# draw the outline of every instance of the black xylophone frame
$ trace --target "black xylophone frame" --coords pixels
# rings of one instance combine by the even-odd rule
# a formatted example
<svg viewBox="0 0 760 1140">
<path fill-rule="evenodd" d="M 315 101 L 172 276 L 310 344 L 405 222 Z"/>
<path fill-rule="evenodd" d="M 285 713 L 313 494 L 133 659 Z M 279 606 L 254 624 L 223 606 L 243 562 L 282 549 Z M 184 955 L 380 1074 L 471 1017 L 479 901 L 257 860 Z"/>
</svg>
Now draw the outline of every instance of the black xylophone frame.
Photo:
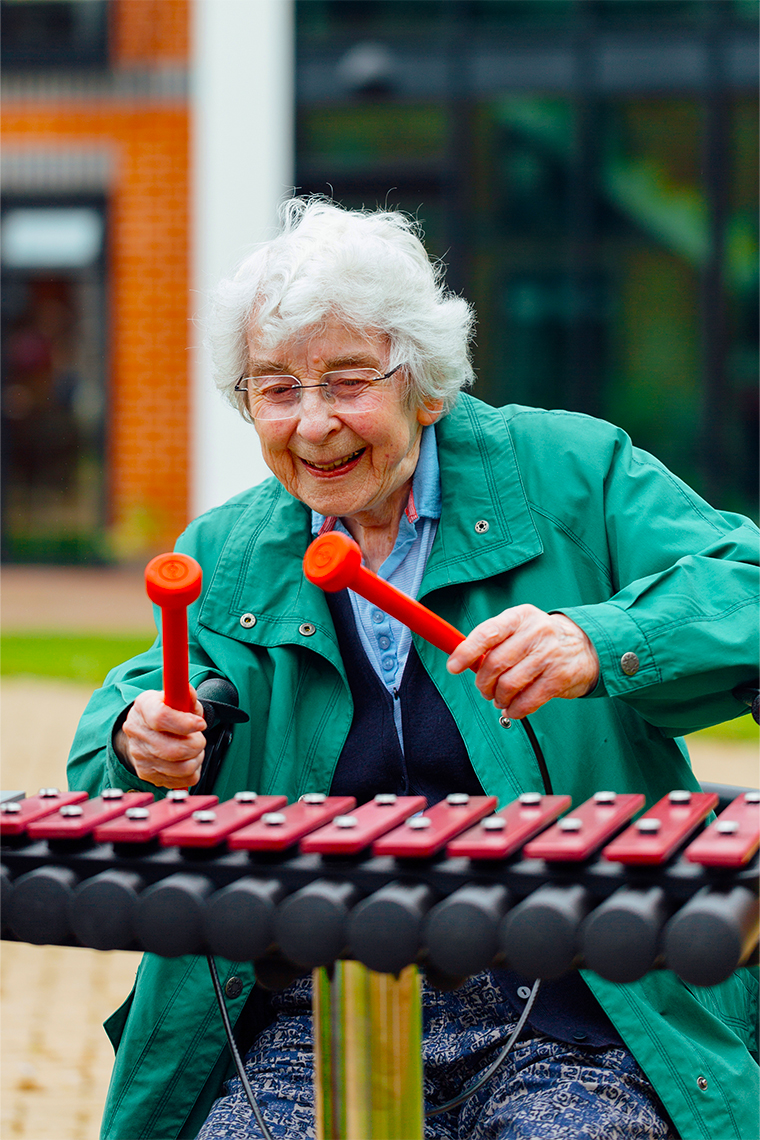
<svg viewBox="0 0 760 1140">
<path fill-rule="evenodd" d="M 555 978 L 582 965 L 613 981 L 634 981 L 652 968 L 667 967 L 694 985 L 715 985 L 751 958 L 758 941 L 758 844 L 760 840 L 760 793 L 745 789 L 708 825 L 705 821 L 719 801 L 715 792 L 672 792 L 631 823 L 644 805 L 644 796 L 600 792 L 569 813 L 570 797 L 527 794 L 497 812 L 495 797 L 454 795 L 428 809 L 421 797 L 380 796 L 358 808 L 352 798 L 311 794 L 288 806 L 284 797 L 243 792 L 221 805 L 216 798 L 171 791 L 164 799 L 112 789 L 91 800 L 82 793 L 43 789 L 39 795 L 1 805 L 3 937 L 36 943 L 85 945 L 99 949 L 141 949 L 165 956 L 212 954 L 235 961 L 254 960 L 261 983 L 273 989 L 316 967 L 349 957 L 380 973 L 397 974 L 410 963 L 422 963 L 434 983 L 448 987 L 496 963 L 533 979 Z"/>
</svg>

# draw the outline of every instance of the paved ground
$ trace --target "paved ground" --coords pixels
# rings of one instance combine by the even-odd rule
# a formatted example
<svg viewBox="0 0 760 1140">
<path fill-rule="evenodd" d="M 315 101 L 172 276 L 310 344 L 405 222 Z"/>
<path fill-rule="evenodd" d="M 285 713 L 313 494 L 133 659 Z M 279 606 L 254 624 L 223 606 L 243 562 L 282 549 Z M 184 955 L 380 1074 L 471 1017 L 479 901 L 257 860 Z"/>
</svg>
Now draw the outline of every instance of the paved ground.
<svg viewBox="0 0 760 1140">
<path fill-rule="evenodd" d="M 0 575 L 0 615 L 3 630 L 62 630 L 136 633 L 153 630 L 152 607 L 146 596 L 142 568 L 98 568 L 86 569 L 33 566 L 4 566 Z"/>
<path fill-rule="evenodd" d="M 3 942 L 1 970 L 2 1033 L 0 1137 L 4 1140 L 96 1140 L 112 1059 L 112 1051 L 100 1024 L 121 1002 L 131 987 L 139 956 L 128 953 L 103 953 L 77 948 L 41 947 Z M 4 569 L 2 576 L 2 620 L 4 629 L 107 629 L 112 632 L 139 632 L 152 629 L 150 609 L 144 599 L 141 571 L 88 571 L 52 570 L 34 567 Z M 76 726 L 90 689 L 74 683 L 6 678 L 0 690 L 1 707 L 0 736 L 3 787 L 35 791 L 42 786 L 64 786 L 66 757 Z M 694 766 L 699 778 L 756 786 L 758 776 L 757 748 L 696 741 L 692 747 Z"/>
<path fill-rule="evenodd" d="M 0 963 L 0 1001 L 2 1005 L 0 1135 L 3 1140 L 96 1140 L 114 1053 L 101 1024 L 129 993 L 140 956 L 132 953 L 100 953 L 86 949 L 39 946 L 3 942 Z M 151 607 L 144 593 L 142 570 L 84 570 L 36 567 L 5 567 L 0 578 L 0 610 L 3 630 L 67 630 L 139 633 L 153 630 Z M 0 767 L 2 786 L 32 792 L 43 786 L 65 786 L 65 766 L 71 739 L 90 692 L 89 687 L 65 682 L 5 679 L 0 690 Z"/>
</svg>

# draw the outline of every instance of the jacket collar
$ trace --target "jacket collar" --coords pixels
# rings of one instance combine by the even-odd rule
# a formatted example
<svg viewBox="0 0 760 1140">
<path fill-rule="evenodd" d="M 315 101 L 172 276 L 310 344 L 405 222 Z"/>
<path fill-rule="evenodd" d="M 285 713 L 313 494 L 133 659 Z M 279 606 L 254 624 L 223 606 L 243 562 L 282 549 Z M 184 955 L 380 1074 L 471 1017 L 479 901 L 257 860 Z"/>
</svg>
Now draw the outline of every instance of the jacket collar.
<svg viewBox="0 0 760 1140">
<path fill-rule="evenodd" d="M 502 413 L 468 396 L 461 396 L 454 410 L 436 426 L 442 491 L 442 516 L 420 590 L 420 597 L 445 586 L 486 579 L 514 568 L 540 554 L 542 548 L 525 495 L 508 426 Z M 341 668 L 331 616 L 323 592 L 304 579 L 301 559 L 311 539 L 311 512 L 272 478 L 250 492 L 250 503 L 228 534 L 200 610 L 199 625 L 243 642 L 268 647 L 295 643 L 319 652 Z"/>
<path fill-rule="evenodd" d="M 437 425 L 439 458 L 443 499 L 441 520 L 422 583 L 420 597 L 444 586 L 486 579 L 509 570 L 539 555 L 543 548 L 529 508 L 506 418 L 501 411 L 463 394 L 452 412 Z"/>
<path fill-rule="evenodd" d="M 311 540 L 310 526 L 311 512 L 272 478 L 250 491 L 250 504 L 244 509 L 227 535 L 199 613 L 199 625 L 246 643 L 268 647 L 297 643 L 314 649 L 339 662 L 332 623 L 324 593 L 305 579 L 302 568 L 302 558 Z"/>
</svg>

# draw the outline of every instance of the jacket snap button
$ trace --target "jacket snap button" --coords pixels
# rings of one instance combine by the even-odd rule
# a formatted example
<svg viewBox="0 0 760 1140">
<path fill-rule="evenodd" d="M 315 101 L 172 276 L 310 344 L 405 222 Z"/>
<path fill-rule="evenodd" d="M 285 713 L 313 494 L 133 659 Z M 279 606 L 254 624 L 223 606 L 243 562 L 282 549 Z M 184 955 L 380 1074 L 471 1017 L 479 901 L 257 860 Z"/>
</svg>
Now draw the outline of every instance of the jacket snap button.
<svg viewBox="0 0 760 1140">
<path fill-rule="evenodd" d="M 306 622 L 300 625 L 299 628 L 299 633 L 305 636 L 312 636 L 316 632 L 316 628 L 314 624 Z"/>
<path fill-rule="evenodd" d="M 245 613 L 240 617 L 239 622 L 242 627 L 246 628 L 250 628 L 255 625 L 257 620 L 254 614 L 250 613 Z"/>
<path fill-rule="evenodd" d="M 228 998 L 234 999 L 240 996 L 243 990 L 243 983 L 239 976 L 232 976 L 227 981 L 225 985 L 225 993 Z"/>
<path fill-rule="evenodd" d="M 622 670 L 627 676 L 632 676 L 636 674 L 640 666 L 639 658 L 634 652 L 627 652 L 623 654 L 620 662 Z"/>
<path fill-rule="evenodd" d="M 531 992 L 530 988 L 526 986 L 519 986 L 517 990 L 517 996 L 523 1000 L 527 1000 L 530 996 Z"/>
<path fill-rule="evenodd" d="M 481 520 L 476 521 L 474 528 L 477 534 L 482 534 L 486 533 L 489 529 L 489 524 L 487 520 Z"/>
<path fill-rule="evenodd" d="M 707 1079 L 703 1076 L 699 1076 L 697 1079 L 697 1084 L 699 1089 L 703 1091 L 707 1089 L 708 1085 Z"/>
</svg>

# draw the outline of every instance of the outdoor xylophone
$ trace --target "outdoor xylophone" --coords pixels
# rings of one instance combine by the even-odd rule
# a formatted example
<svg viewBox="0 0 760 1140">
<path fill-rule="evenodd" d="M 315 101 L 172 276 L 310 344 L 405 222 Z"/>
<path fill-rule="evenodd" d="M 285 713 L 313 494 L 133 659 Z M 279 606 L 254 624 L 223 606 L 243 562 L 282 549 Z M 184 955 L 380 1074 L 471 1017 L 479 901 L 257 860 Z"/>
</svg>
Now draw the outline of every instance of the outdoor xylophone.
<svg viewBox="0 0 760 1140">
<path fill-rule="evenodd" d="M 428 962 L 434 978 L 460 979 L 500 963 L 530 978 L 554 978 L 580 964 L 613 981 L 631 981 L 662 965 L 698 986 L 719 983 L 750 956 L 759 936 L 757 896 L 760 793 L 743 793 L 705 829 L 702 823 L 718 802 L 715 794 L 674 791 L 630 823 L 645 802 L 642 795 L 600 792 L 570 813 L 570 797 L 528 793 L 496 812 L 495 797 L 454 795 L 428 809 L 422 797 L 379 796 L 358 808 L 353 798 L 312 794 L 288 806 L 284 797 L 242 792 L 228 802 L 175 790 L 157 802 L 150 793 L 107 790 L 98 798 L 46 788 L 36 796 L 1 805 L 3 935 L 34 943 L 79 944 L 100 949 L 144 949 L 163 956 L 209 953 L 236 961 L 257 960 L 263 981 L 289 963 L 293 974 L 349 957 L 378 972 L 397 974 L 410 963 Z"/>
<path fill-rule="evenodd" d="M 319 1140 L 421 1140 L 423 1128 L 419 963 L 433 983 L 448 987 L 496 964 L 531 979 L 551 979 L 581 965 L 616 983 L 636 980 L 652 968 L 667 967 L 694 985 L 715 985 L 751 958 L 758 942 L 758 847 L 760 843 L 760 792 L 745 791 L 708 823 L 719 797 L 711 792 L 673 791 L 642 814 L 644 795 L 601 791 L 571 811 L 570 796 L 552 794 L 546 764 L 532 728 L 524 721 L 548 794 L 527 793 L 498 811 L 495 797 L 453 794 L 429 808 L 422 797 L 381 795 L 357 808 L 354 798 L 310 794 L 289 805 L 285 797 L 242 791 L 224 804 L 208 793 L 235 723 L 247 718 L 230 683 L 218 677 L 208 682 L 206 759 L 200 785 L 155 799 L 152 793 L 106 789 L 99 798 L 51 789 L 0 805 L 2 937 L 30 942 L 144 950 L 166 957 L 207 953 L 222 1014 L 226 1016 L 213 957 L 254 962 L 259 982 L 274 989 L 313 970 L 316 1119 Z M 306 577 L 326 591 L 351 587 L 448 653 L 464 638 L 460 632 L 365 569 L 356 543 L 334 532 L 314 541 L 303 563 Z M 161 555 L 145 569 L 149 597 L 162 608 L 165 700 L 179 710 L 194 707 L 188 681 L 186 608 L 200 593 L 200 567 L 185 555 Z"/>
<path fill-rule="evenodd" d="M 48 789 L 29 799 L 1 805 L 3 935 L 38 943 L 77 943 L 101 949 L 142 948 L 167 957 L 200 952 L 259 962 L 259 976 L 272 982 L 349 956 L 377 972 L 394 974 L 422 960 L 441 981 L 459 980 L 499 962 L 530 978 L 553 978 L 581 964 L 614 981 L 632 981 L 663 964 L 694 984 L 715 985 L 750 956 L 758 937 L 757 889 L 760 793 L 742 794 L 703 832 L 703 822 L 718 802 L 716 794 L 675 791 L 631 823 L 644 804 L 643 795 L 600 792 L 569 815 L 570 797 L 529 793 L 497 812 L 495 797 L 454 795 L 428 809 L 422 797 L 379 796 L 358 808 L 353 798 L 311 794 L 288 806 L 284 797 L 244 791 L 222 805 L 216 796 L 174 791 L 156 803 L 151 793 L 108 789 L 98 799 Z M 355 589 L 448 653 L 464 638 L 458 630 L 363 567 L 359 547 L 346 536 L 332 531 L 313 542 L 304 559 L 305 576 L 324 590 Z M 146 567 L 146 592 L 162 610 L 165 700 L 180 710 L 194 707 L 188 681 L 187 608 L 201 593 L 201 569 L 183 554 L 163 554 Z M 212 702 L 206 713 L 232 722 L 246 715 L 228 703 Z"/>
</svg>

